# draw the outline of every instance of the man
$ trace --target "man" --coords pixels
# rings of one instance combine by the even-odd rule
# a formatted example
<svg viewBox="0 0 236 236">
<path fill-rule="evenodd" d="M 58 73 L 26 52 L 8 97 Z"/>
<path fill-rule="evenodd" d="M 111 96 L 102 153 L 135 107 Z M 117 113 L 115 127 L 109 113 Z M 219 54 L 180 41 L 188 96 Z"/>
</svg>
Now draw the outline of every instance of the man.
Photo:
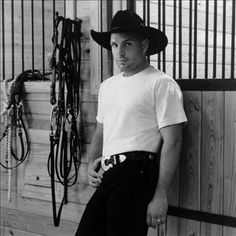
<svg viewBox="0 0 236 236">
<path fill-rule="evenodd" d="M 92 38 L 101 46 L 112 51 L 113 57 L 122 72 L 106 80 L 100 85 L 98 102 L 97 126 L 90 148 L 88 173 L 89 183 L 97 189 L 87 205 L 79 225 L 76 235 L 81 236 L 147 236 L 148 227 L 155 227 L 165 222 L 168 207 L 167 194 L 171 181 L 178 165 L 181 147 L 182 125 L 187 121 L 182 103 L 182 93 L 174 80 L 162 72 L 149 65 L 146 57 L 160 52 L 167 46 L 167 38 L 162 32 L 154 28 L 144 26 L 141 18 L 130 10 L 117 12 L 112 21 L 110 32 L 100 32 L 91 31 Z"/>
</svg>

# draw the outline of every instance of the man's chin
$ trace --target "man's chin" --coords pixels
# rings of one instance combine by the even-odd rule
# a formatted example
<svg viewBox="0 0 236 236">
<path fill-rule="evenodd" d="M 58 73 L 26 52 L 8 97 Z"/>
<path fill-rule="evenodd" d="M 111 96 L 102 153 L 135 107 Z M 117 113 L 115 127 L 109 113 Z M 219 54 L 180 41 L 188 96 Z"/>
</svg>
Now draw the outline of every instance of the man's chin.
<svg viewBox="0 0 236 236">
<path fill-rule="evenodd" d="M 119 64 L 119 66 L 120 70 L 125 71 L 128 69 L 127 65 L 121 64 Z"/>
</svg>

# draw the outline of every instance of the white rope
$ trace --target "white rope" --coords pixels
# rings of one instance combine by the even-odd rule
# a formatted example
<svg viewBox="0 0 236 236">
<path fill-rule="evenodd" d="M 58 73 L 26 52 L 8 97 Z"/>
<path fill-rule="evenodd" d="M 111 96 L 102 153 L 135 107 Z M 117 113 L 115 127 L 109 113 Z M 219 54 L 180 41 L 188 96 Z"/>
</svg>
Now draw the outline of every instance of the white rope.
<svg viewBox="0 0 236 236">
<path fill-rule="evenodd" d="M 12 184 L 12 168 L 11 170 L 12 164 L 12 157 L 11 153 L 12 139 L 12 127 L 11 116 L 12 108 L 11 106 L 8 110 L 7 108 L 9 103 L 10 92 L 11 92 L 14 85 L 14 81 L 11 81 L 11 82 L 8 88 L 8 83 L 5 79 L 4 81 L 3 86 L 3 92 L 5 101 L 3 104 L 3 110 L 1 114 L 0 113 L 0 117 L 3 117 L 5 127 L 8 127 L 6 131 L 7 131 L 5 139 L 5 158 L 7 162 L 8 172 L 8 202 L 12 201 L 11 200 Z"/>
<path fill-rule="evenodd" d="M 7 156 L 8 166 L 7 164 L 8 168 L 8 202 L 12 201 L 11 200 L 11 196 L 12 184 L 12 168 L 11 170 L 12 164 L 12 158 L 11 151 L 12 135 L 12 127 L 13 126 L 9 125 L 8 130 L 8 143 Z"/>
</svg>

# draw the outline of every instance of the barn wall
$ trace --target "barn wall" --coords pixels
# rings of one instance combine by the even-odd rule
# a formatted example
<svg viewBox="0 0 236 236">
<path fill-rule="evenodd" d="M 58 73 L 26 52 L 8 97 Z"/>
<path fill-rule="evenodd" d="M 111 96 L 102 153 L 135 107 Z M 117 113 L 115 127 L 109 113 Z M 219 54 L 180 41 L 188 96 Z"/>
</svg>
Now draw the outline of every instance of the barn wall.
<svg viewBox="0 0 236 236">
<path fill-rule="evenodd" d="M 166 72 L 174 77 L 173 72 L 173 62 L 175 56 L 176 62 L 176 78 L 186 79 L 193 78 L 201 79 L 205 78 L 205 64 L 206 44 L 205 40 L 206 32 L 206 0 L 189 1 L 185 0 L 184 1 L 165 1 L 165 32 L 168 38 L 168 45 L 166 49 Z M 208 69 L 208 74 L 206 78 L 222 78 L 223 46 L 223 1 L 219 0 L 217 3 L 217 24 L 216 28 L 217 34 L 216 65 L 217 63 L 216 69 L 214 69 L 213 53 L 214 53 L 214 27 L 215 22 L 214 17 L 214 1 L 208 1 L 209 5 L 208 24 L 208 61 L 207 65 Z M 231 53 L 232 47 L 231 47 L 232 17 L 232 1 L 226 1 L 226 15 L 225 41 L 226 48 L 225 55 L 225 78 L 230 78 L 231 66 Z M 158 29 L 159 2 L 160 1 L 152 0 L 150 2 L 150 25 Z M 182 57 L 181 66 L 182 70 L 181 77 L 179 77 L 179 37 L 180 33 L 179 28 L 179 8 L 180 2 L 182 6 L 181 10 L 182 18 L 181 25 L 182 23 L 181 32 L 182 47 L 181 56 Z M 195 40 L 194 38 L 195 30 L 197 34 L 196 43 L 196 58 L 197 62 L 196 69 L 196 76 L 193 75 L 194 65 L 194 48 Z M 192 53 L 190 53 L 190 34 L 189 36 L 190 22 L 189 18 L 190 12 L 190 3 L 192 3 L 192 19 L 191 46 Z M 139 0 L 137 2 L 136 10 L 142 17 L 143 13 L 143 1 Z M 155 55 L 151 57 L 151 63 L 157 67 L 158 61 L 158 57 Z M 194 17 L 194 13 L 195 3 L 197 3 L 197 23 L 196 21 L 197 28 L 194 27 L 195 22 Z M 176 30 L 176 54 L 173 53 L 174 39 L 174 30 Z M 174 23 L 174 2 L 176 2 L 176 28 L 173 27 Z M 161 29 L 163 29 L 163 9 L 161 9 L 160 19 L 161 17 Z M 191 74 L 189 73 L 190 67 L 189 62 L 191 57 L 192 62 L 191 67 Z M 163 69 L 162 62 L 161 64 L 161 69 Z M 236 73 L 236 68 L 234 70 Z"/>
<path fill-rule="evenodd" d="M 6 236 L 10 235 L 25 236 L 66 236 L 73 235 L 87 202 L 94 191 L 87 183 L 87 156 L 90 143 L 96 124 L 95 118 L 97 109 L 97 92 L 101 79 L 105 79 L 111 73 L 100 67 L 101 50 L 97 45 L 90 41 L 89 31 L 91 28 L 99 30 L 101 26 L 99 22 L 100 18 L 99 13 L 100 3 L 96 1 L 77 1 L 76 7 L 72 1 L 67 1 L 66 11 L 68 17 L 74 18 L 76 16 L 83 20 L 82 27 L 83 36 L 82 41 L 82 64 L 81 75 L 82 79 L 81 90 L 81 105 L 80 132 L 82 143 L 82 161 L 79 172 L 79 178 L 77 184 L 68 190 L 69 204 L 65 205 L 62 212 L 62 219 L 59 227 L 54 227 L 52 217 L 50 179 L 47 172 L 47 161 L 49 150 L 49 123 L 51 107 L 49 100 L 50 96 L 49 92 L 50 82 L 26 82 L 24 89 L 24 118 L 26 122 L 30 140 L 31 150 L 29 157 L 26 162 L 13 173 L 11 202 L 8 202 L 8 172 L 1 167 L 1 235 Z M 236 134 L 235 123 L 235 117 L 236 111 L 233 105 L 236 101 L 236 92 L 184 92 L 184 103 L 189 121 L 184 131 L 184 147 L 180 167 L 169 194 L 169 201 L 172 205 L 222 214 L 236 216 L 235 181 L 236 172 L 235 157 Z M 202 223 L 168 216 L 167 235 L 172 236 L 188 236 L 192 235 L 205 236 L 232 236 L 236 235 L 235 229 Z M 199 1 L 199 23 L 198 62 L 199 78 L 204 78 L 204 41 L 200 35 L 204 34 L 204 1 Z M 167 72 L 172 76 L 173 46 L 172 32 L 173 22 L 172 16 L 173 6 L 172 1 L 167 1 L 167 34 L 170 41 L 166 51 L 167 55 Z M 188 39 L 184 36 L 183 65 L 183 72 L 184 78 L 188 78 Z M 6 78 L 12 76 L 11 65 L 10 36 L 9 32 L 6 48 L 7 61 Z M 16 45 L 19 49 L 15 59 L 15 76 L 21 71 L 21 64 L 20 39 L 17 35 Z M 183 1 L 183 16 L 184 30 L 188 31 L 188 12 L 189 6 L 187 1 Z M 230 38 L 231 20 L 230 9 L 228 9 L 227 22 L 227 50 L 230 50 Z M 152 1 L 151 14 L 153 18 L 152 26 L 157 26 L 156 15 L 156 1 Z M 114 1 L 113 10 L 125 9 L 125 1 Z M 35 63 L 40 67 L 41 45 L 38 41 Z M 56 185 L 56 197 L 59 204 L 62 196 L 62 186 Z M 50 30 L 47 30 L 48 43 L 46 55 L 52 51 Z M 112 65 L 108 54 L 103 51 L 105 65 Z M 226 75 L 229 76 L 230 66 L 230 59 L 227 55 L 226 62 Z M 212 61 L 209 61 L 209 78 L 212 78 Z M 221 23 L 219 23 L 218 40 L 222 37 Z M 30 44 L 26 44 L 27 54 L 30 55 L 31 48 Z M 149 236 L 157 235 L 156 230 L 150 229 Z M 28 55 L 26 65 L 31 68 L 31 59 Z M 218 54 L 218 63 L 221 63 L 221 51 L 219 47 Z M 1 145 L 1 159 L 4 159 L 4 147 Z M 221 68 L 217 67 L 217 75 L 221 75 Z M 152 64 L 156 66 L 156 59 L 152 57 Z M 64 12 L 63 6 L 59 6 L 59 12 Z M 141 6 L 137 5 L 137 11 L 141 13 Z M 212 37 L 209 46 L 212 54 Z M 48 28 L 51 28 L 51 21 L 48 19 Z M 209 29 L 213 30 L 213 21 Z M 114 64 L 114 72 L 118 71 Z M 52 16 L 50 11 L 47 16 Z M 212 11 L 209 18 L 212 19 Z M 35 23 L 37 29 L 37 19 Z"/>
<path fill-rule="evenodd" d="M 30 142 L 30 154 L 25 162 L 12 172 L 11 197 L 10 203 L 8 200 L 8 171 L 1 167 L 1 231 L 0 235 L 4 236 L 13 235 L 21 236 L 22 235 L 33 236 L 46 235 L 51 236 L 56 235 L 67 236 L 74 235 L 76 229 L 81 216 L 87 202 L 94 190 L 87 183 L 87 152 L 96 123 L 95 118 L 97 107 L 97 97 L 96 93 L 91 93 L 90 73 L 90 38 L 89 31 L 91 27 L 91 20 L 94 13 L 98 8 L 91 7 L 92 3 L 85 1 L 77 5 L 77 15 L 83 21 L 82 26 L 82 46 L 81 79 L 81 115 L 78 120 L 78 125 L 80 130 L 82 159 L 77 183 L 68 190 L 68 199 L 69 203 L 63 207 L 60 226 L 56 228 L 53 224 L 51 198 L 50 179 L 47 169 L 47 161 L 49 153 L 49 129 L 50 115 L 52 107 L 50 103 L 50 81 L 41 81 L 25 82 L 24 89 L 24 120 L 26 124 Z M 36 1 L 35 9 L 37 17 L 35 19 L 35 69 L 41 69 L 41 44 L 40 40 L 41 36 L 40 25 L 41 21 L 40 14 L 36 9 L 40 9 L 41 3 Z M 46 45 L 45 60 L 47 61 L 52 51 L 52 44 L 51 40 L 52 34 L 52 10 L 51 6 L 52 2 L 46 2 L 45 6 L 47 15 L 46 40 Z M 14 76 L 18 75 L 21 70 L 21 55 L 20 28 L 15 33 L 16 41 L 15 52 L 16 54 Z M 9 40 L 6 44 L 6 78 L 11 78 L 13 74 L 11 69 L 12 63 L 10 60 L 12 51 L 11 53 L 10 29 L 8 34 L 6 34 L 6 41 Z M 31 69 L 30 56 L 31 44 L 25 44 L 25 53 L 27 56 L 25 63 L 25 69 Z M 68 1 L 66 7 L 67 17 L 74 18 L 75 12 L 73 1 Z M 59 207 L 62 198 L 63 190 L 62 185 L 56 184 L 56 199 Z M 5 18 L 10 22 L 11 11 L 8 3 L 5 9 Z M 5 161 L 5 151 L 4 142 L 1 142 L 1 161 Z M 59 13 L 63 16 L 64 10 L 64 5 L 59 2 L 56 6 Z M 28 25 L 24 26 L 26 31 L 30 28 L 29 22 L 30 16 L 26 15 L 25 19 Z M 1 83 L 1 109 L 4 101 L 3 96 L 3 83 Z M 20 18 L 20 8 L 15 7 L 16 14 L 15 18 Z M 25 12 L 30 12 L 30 4 L 25 2 Z"/>
</svg>

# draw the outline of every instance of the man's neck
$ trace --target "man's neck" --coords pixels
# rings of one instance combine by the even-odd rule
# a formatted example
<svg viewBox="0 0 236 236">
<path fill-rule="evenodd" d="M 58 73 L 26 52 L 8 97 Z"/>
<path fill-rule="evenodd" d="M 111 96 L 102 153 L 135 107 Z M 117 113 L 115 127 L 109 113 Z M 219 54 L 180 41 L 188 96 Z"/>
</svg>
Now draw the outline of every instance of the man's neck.
<svg viewBox="0 0 236 236">
<path fill-rule="evenodd" d="M 145 63 L 144 62 L 141 66 L 137 67 L 137 69 L 136 70 L 128 71 L 124 71 L 123 74 L 124 77 L 128 77 L 138 73 L 144 70 L 150 66 L 150 65 L 146 60 Z"/>
</svg>

